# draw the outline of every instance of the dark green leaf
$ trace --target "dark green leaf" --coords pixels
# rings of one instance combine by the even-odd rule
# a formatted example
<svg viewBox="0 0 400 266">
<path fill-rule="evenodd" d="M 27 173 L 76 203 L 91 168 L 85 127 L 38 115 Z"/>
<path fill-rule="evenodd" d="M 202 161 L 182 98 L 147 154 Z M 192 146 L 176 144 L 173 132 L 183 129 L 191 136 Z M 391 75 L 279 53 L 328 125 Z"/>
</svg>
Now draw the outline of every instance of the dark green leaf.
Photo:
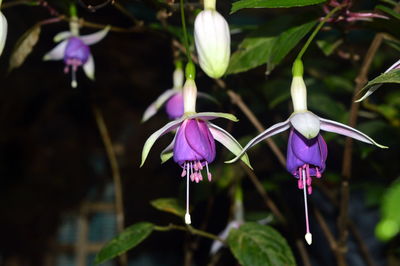
<svg viewBox="0 0 400 266">
<path fill-rule="evenodd" d="M 285 266 L 296 265 L 292 252 L 286 241 L 276 230 L 269 226 L 266 226 L 255 223 L 245 223 L 237 229 L 232 229 L 229 234 L 228 240 L 228 244 L 232 252 L 242 266 L 274 266 L 278 265 Z"/>
<path fill-rule="evenodd" d="M 41 30 L 41 26 L 38 24 L 36 24 L 27 31 L 20 37 L 15 46 L 11 55 L 9 65 L 9 71 L 11 71 L 16 68 L 20 67 L 24 62 L 27 57 L 32 51 L 33 48 L 36 44 L 39 38 Z"/>
<path fill-rule="evenodd" d="M 282 8 L 297 7 L 313 5 L 322 3 L 326 1 L 327 0 L 239 0 L 241 1 L 234 2 L 232 6 L 231 13 L 233 13 L 241 9 L 248 8 Z"/>
<path fill-rule="evenodd" d="M 339 39 L 333 42 L 328 40 L 320 40 L 316 41 L 316 42 L 318 46 L 323 52 L 326 56 L 330 56 L 343 42 L 343 39 Z"/>
<path fill-rule="evenodd" d="M 232 55 L 229 67 L 228 66 L 227 74 L 231 74 L 243 72 L 266 63 L 268 63 L 268 69 L 271 70 L 282 60 L 315 25 L 316 21 L 312 21 L 305 24 L 295 27 L 290 28 L 279 35 L 266 37 L 252 36 L 245 38 L 239 46 L 238 50 Z"/>
<path fill-rule="evenodd" d="M 185 213 L 185 211 L 178 202 L 178 200 L 174 198 L 161 198 L 151 201 L 150 203 L 153 207 L 161 211 L 163 211 L 171 213 L 180 217 L 184 217 Z"/>
<path fill-rule="evenodd" d="M 385 73 L 384 73 L 372 80 L 368 82 L 366 86 L 362 89 L 362 91 L 370 88 L 376 85 L 380 85 L 386 83 L 395 83 L 399 84 L 400 82 L 400 69 L 396 69 Z M 374 88 L 372 92 L 375 90 Z"/>
<path fill-rule="evenodd" d="M 392 9 L 382 5 L 377 5 L 375 8 L 380 10 L 400 20 L 400 14 L 395 11 Z"/>
<path fill-rule="evenodd" d="M 96 256 L 95 260 L 95 264 L 99 264 L 114 258 L 115 257 L 120 255 L 136 246 L 149 236 L 155 226 L 151 223 L 146 222 L 142 222 L 133 225 L 127 228 L 120 234 L 105 245 Z"/>
<path fill-rule="evenodd" d="M 270 72 L 299 42 L 314 26 L 316 23 L 316 21 L 312 21 L 296 27 L 294 27 L 289 29 L 278 36 L 273 46 L 270 57 L 268 61 L 268 68 Z"/>
<path fill-rule="evenodd" d="M 243 72 L 261 65 L 266 63 L 269 59 L 271 50 L 275 41 L 275 37 L 251 37 L 243 40 L 238 49 L 234 54 L 233 52 L 227 72 L 227 74 L 231 74 Z"/>
</svg>

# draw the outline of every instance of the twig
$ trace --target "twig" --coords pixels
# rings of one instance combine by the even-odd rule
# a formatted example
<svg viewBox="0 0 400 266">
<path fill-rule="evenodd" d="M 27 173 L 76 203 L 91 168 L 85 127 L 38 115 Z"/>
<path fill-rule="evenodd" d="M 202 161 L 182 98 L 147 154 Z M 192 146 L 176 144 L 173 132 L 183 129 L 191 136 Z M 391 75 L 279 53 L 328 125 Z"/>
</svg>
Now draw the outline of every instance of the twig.
<svg viewBox="0 0 400 266">
<path fill-rule="evenodd" d="M 194 235 L 197 235 L 214 240 L 216 240 L 226 244 L 224 240 L 220 238 L 216 235 L 197 229 L 189 225 L 185 226 L 182 226 L 173 224 L 170 224 L 166 226 L 156 226 L 155 225 L 154 230 L 159 231 L 165 231 L 176 230 L 185 231 L 190 233 Z"/>
<path fill-rule="evenodd" d="M 347 265 L 346 260 L 347 247 L 346 246 L 348 235 L 347 224 L 348 226 L 348 209 L 350 193 L 349 184 L 349 180 L 351 176 L 353 142 L 351 138 L 346 138 L 343 156 L 341 189 L 340 208 L 340 213 L 338 219 L 338 229 L 339 233 L 338 246 L 336 254 L 337 262 L 339 266 L 343 266 Z M 365 56 L 362 66 L 358 75 L 355 80 L 356 84 L 353 94 L 350 110 L 349 125 L 354 128 L 358 120 L 357 119 L 360 103 L 354 101 L 358 98 L 358 94 L 363 87 L 368 81 L 368 73 L 373 59 L 383 40 L 383 35 L 379 33 L 375 35 L 375 36 Z"/>
<path fill-rule="evenodd" d="M 335 251 L 337 248 L 337 243 L 334 236 L 330 230 L 330 229 L 324 218 L 320 212 L 317 208 L 314 208 L 314 213 L 317 220 L 328 242 L 330 246 L 331 250 Z"/>
<path fill-rule="evenodd" d="M 110 166 L 114 183 L 115 197 L 116 219 L 118 232 L 121 233 L 124 228 L 124 217 L 123 198 L 123 194 L 120 174 L 118 162 L 115 153 L 109 132 L 106 125 L 102 114 L 100 110 L 93 103 L 92 109 L 98 128 L 101 137 L 104 145 Z M 126 266 L 127 264 L 127 258 L 126 253 L 120 256 L 121 265 Z"/>
</svg>

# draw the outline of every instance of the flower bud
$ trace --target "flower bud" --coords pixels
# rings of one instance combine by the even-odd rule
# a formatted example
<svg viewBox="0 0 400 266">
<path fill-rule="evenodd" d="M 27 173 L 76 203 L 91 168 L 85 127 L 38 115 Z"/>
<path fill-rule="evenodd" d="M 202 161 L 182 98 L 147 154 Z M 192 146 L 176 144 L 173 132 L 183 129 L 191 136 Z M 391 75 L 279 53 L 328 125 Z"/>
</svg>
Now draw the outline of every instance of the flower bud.
<svg viewBox="0 0 400 266">
<path fill-rule="evenodd" d="M 209 10 L 204 10 L 198 14 L 195 20 L 195 25 L 194 29 L 195 33 L 195 43 L 200 65 L 203 71 L 209 76 L 213 78 L 220 78 L 225 72 L 228 66 L 230 57 L 230 36 L 229 27 L 225 19 L 217 11 L 208 9 Z"/>
<path fill-rule="evenodd" d="M 0 12 L 0 54 L 1 56 L 4 47 L 7 35 L 7 21 L 4 15 Z M 0 3 L 1 5 L 1 0 Z"/>
<path fill-rule="evenodd" d="M 184 73 L 182 69 L 182 67 L 177 67 L 173 73 L 173 88 L 176 89 L 181 89 L 183 85 L 184 79 Z"/>
<path fill-rule="evenodd" d="M 292 99 L 294 112 L 302 112 L 307 111 L 307 92 L 305 84 L 302 76 L 294 76 L 292 80 L 291 89 L 291 97 Z"/>
</svg>

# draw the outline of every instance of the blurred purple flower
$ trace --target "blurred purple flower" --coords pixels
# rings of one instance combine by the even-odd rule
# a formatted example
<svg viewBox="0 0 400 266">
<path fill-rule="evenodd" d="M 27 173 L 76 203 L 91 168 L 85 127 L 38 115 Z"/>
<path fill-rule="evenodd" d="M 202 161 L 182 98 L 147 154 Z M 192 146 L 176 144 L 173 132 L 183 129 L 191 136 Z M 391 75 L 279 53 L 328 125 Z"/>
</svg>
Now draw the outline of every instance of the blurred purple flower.
<svg viewBox="0 0 400 266">
<path fill-rule="evenodd" d="M 171 120 L 176 119 L 182 116 L 184 112 L 183 100 L 183 96 L 182 92 L 179 92 L 170 97 L 166 104 L 165 109 L 168 116 Z"/>
<path fill-rule="evenodd" d="M 67 73 L 71 70 L 72 79 L 71 84 L 72 88 L 77 88 L 76 72 L 81 65 L 86 75 L 89 79 L 94 80 L 94 75 L 95 71 L 94 60 L 90 51 L 89 46 L 98 42 L 106 36 L 109 30 L 109 26 L 102 30 L 92 34 L 83 36 L 79 36 L 78 32 L 72 30 L 70 31 L 61 32 L 54 37 L 54 42 L 61 42 L 43 57 L 44 61 L 53 60 L 63 60 L 65 64 L 64 72 Z M 75 25 L 75 29 L 79 28 Z"/>
<path fill-rule="evenodd" d="M 388 17 L 377 13 L 371 12 L 354 12 L 350 11 L 350 9 L 352 5 L 352 1 L 350 0 L 345 0 L 340 3 L 340 2 L 336 0 L 332 0 L 323 6 L 323 11 L 327 14 L 331 11 L 330 8 L 331 7 L 335 8 L 341 5 L 345 6 L 327 21 L 330 22 L 334 22 L 345 21 L 349 22 L 358 21 L 372 21 L 373 18 L 377 18 L 388 19 Z"/>
</svg>

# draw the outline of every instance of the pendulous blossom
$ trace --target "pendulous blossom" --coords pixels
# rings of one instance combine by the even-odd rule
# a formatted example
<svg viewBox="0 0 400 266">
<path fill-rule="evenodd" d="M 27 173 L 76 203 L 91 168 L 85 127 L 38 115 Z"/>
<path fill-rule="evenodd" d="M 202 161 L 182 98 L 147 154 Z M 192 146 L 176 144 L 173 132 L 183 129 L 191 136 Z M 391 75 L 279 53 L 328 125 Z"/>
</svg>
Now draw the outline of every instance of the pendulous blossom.
<svg viewBox="0 0 400 266">
<path fill-rule="evenodd" d="M 60 32 L 54 38 L 54 42 L 61 42 L 43 57 L 44 61 L 53 60 L 63 60 L 65 65 L 64 72 L 67 74 L 70 70 L 72 79 L 71 83 L 71 87 L 75 88 L 77 87 L 76 72 L 78 67 L 82 67 L 86 75 L 89 79 L 94 80 L 95 69 L 93 56 L 91 54 L 89 46 L 101 41 L 107 34 L 109 30 L 109 26 L 100 31 L 89 35 L 79 35 L 79 24 L 76 18 L 71 20 L 70 25 L 70 31 Z"/>
<path fill-rule="evenodd" d="M 222 15 L 219 14 L 215 7 L 215 0 L 204 0 L 204 10 L 197 15 L 194 25 L 194 30 L 195 44 L 199 60 L 199 63 L 203 71 L 209 76 L 213 78 L 219 78 L 224 75 L 229 64 L 230 56 L 230 33 L 228 24 Z"/>
<path fill-rule="evenodd" d="M 166 103 L 165 107 L 167 115 L 171 119 L 175 119 L 179 118 L 183 115 L 184 111 L 183 104 L 183 97 L 182 90 L 184 78 L 184 73 L 182 69 L 182 64 L 178 62 L 176 68 L 173 74 L 173 88 L 165 91 L 146 109 L 144 113 L 142 118 L 142 122 L 146 121 L 156 114 L 159 109 Z"/>
<path fill-rule="evenodd" d="M 312 244 L 312 236 L 310 232 L 309 225 L 307 201 L 307 193 L 312 194 L 312 177 L 320 178 L 325 168 L 325 163 L 328 151 L 325 141 L 320 134 L 320 130 L 331 132 L 339 134 L 356 139 L 363 142 L 377 146 L 381 148 L 388 148 L 377 143 L 371 138 L 365 134 L 353 128 L 338 122 L 321 118 L 307 110 L 307 93 L 305 84 L 303 78 L 303 66 L 301 60 L 296 60 L 293 69 L 293 78 L 291 86 L 291 94 L 294 112 L 286 121 L 278 123 L 270 127 L 253 139 L 247 144 L 239 155 L 226 163 L 231 163 L 236 161 L 250 148 L 269 137 L 273 136 L 286 130 L 290 130 L 287 153 L 287 163 L 286 168 L 294 177 L 298 179 L 298 187 L 304 191 L 306 227 L 306 233 L 305 238 L 308 244 Z"/>
<path fill-rule="evenodd" d="M 373 93 L 380 87 L 382 86 L 382 84 L 378 84 L 369 88 L 368 90 L 360 99 L 356 100 L 356 102 L 360 102 L 367 98 L 368 97 Z M 396 62 L 387 69 L 384 73 L 387 73 L 393 70 L 400 69 L 400 60 L 399 60 Z"/>
<path fill-rule="evenodd" d="M 238 142 L 225 130 L 210 122 L 210 120 L 218 118 L 224 118 L 233 121 L 237 121 L 236 117 L 230 114 L 209 112 L 196 113 L 195 109 L 197 93 L 197 90 L 193 75 L 187 75 L 187 79 L 183 88 L 184 108 L 184 112 L 183 116 L 167 124 L 162 128 L 153 133 L 145 142 L 142 152 L 141 166 L 143 165 L 153 145 L 158 138 L 167 133 L 177 129 L 175 136 L 172 142 L 162 151 L 161 156 L 162 163 L 173 157 L 174 161 L 182 168 L 182 177 L 186 176 L 187 186 L 187 195 L 185 221 L 189 225 L 191 222 L 189 211 L 189 180 L 193 181 L 197 183 L 203 180 L 202 170 L 206 170 L 207 179 L 211 182 L 212 176 L 209 170 L 209 165 L 215 158 L 216 153 L 215 146 L 215 140 L 219 142 L 234 154 L 237 155 L 241 152 L 242 148 Z M 246 153 L 241 160 L 251 167 Z"/>
</svg>

